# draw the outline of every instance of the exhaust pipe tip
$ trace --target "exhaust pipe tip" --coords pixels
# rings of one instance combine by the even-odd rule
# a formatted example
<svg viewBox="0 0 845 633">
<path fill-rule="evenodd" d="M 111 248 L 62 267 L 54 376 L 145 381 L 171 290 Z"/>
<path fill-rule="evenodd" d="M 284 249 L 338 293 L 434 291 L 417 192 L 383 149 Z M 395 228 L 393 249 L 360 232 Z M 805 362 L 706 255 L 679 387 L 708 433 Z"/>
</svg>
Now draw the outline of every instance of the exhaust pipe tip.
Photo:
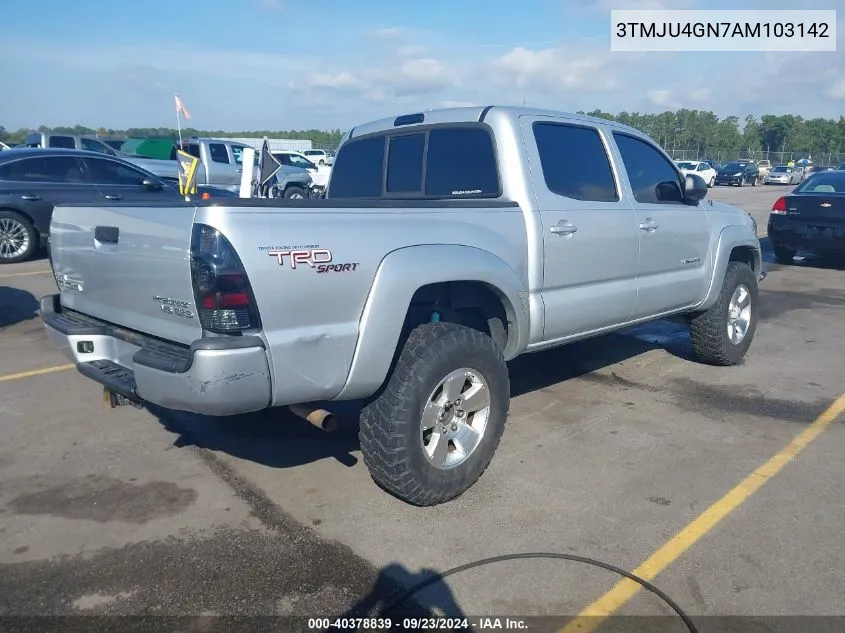
<svg viewBox="0 0 845 633">
<path fill-rule="evenodd" d="M 332 432 L 336 430 L 338 425 L 336 416 L 332 413 L 323 409 L 318 409 L 305 405 L 289 405 L 289 410 L 296 415 L 323 431 L 328 432 Z"/>
</svg>

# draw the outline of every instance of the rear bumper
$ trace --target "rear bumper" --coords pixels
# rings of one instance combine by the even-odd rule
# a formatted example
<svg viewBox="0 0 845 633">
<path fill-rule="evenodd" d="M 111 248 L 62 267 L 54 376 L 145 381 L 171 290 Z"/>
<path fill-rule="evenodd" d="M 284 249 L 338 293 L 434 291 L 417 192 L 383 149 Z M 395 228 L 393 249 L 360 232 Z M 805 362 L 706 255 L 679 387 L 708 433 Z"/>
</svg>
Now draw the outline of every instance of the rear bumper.
<svg viewBox="0 0 845 633">
<path fill-rule="evenodd" d="M 62 351 L 83 375 L 139 404 L 148 403 L 178 410 L 213 416 L 225 416 L 261 410 L 270 406 L 272 388 L 268 360 L 263 340 L 254 336 L 201 338 L 187 347 L 165 342 L 114 326 L 79 313 L 63 310 L 57 294 L 43 297 L 41 301 L 41 316 L 49 340 Z"/>
<path fill-rule="evenodd" d="M 771 215 L 767 226 L 767 235 L 770 241 L 790 249 L 811 251 L 820 254 L 836 254 L 845 253 L 845 226 L 832 226 L 833 234 L 826 238 L 808 237 L 808 228 L 816 222 L 798 221 L 793 219 L 781 217 L 774 219 Z M 822 220 L 819 224 L 826 224 Z"/>
</svg>

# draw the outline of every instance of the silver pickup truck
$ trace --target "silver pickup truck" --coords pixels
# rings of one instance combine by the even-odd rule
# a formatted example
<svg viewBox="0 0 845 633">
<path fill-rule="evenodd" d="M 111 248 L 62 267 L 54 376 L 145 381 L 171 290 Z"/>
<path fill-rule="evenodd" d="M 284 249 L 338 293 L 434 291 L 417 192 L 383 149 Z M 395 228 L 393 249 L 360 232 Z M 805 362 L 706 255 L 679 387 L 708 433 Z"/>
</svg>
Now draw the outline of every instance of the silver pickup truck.
<svg viewBox="0 0 845 633">
<path fill-rule="evenodd" d="M 281 406 L 332 409 L 326 401 L 363 400 L 359 438 L 365 463 L 380 486 L 413 505 L 434 505 L 460 495 L 482 475 L 500 442 L 509 409 L 509 360 L 521 354 L 539 351 L 673 314 L 688 320 L 694 351 L 701 362 L 718 365 L 739 364 L 752 343 L 758 319 L 758 281 L 764 276 L 755 222 L 746 211 L 706 199 L 707 184 L 695 174 L 682 177 L 668 155 L 640 131 L 600 119 L 541 110 L 489 106 L 438 110 L 368 123 L 348 132 L 337 154 L 326 200 L 241 200 L 177 204 L 57 206 L 52 221 L 52 265 L 61 294 L 43 298 L 40 311 L 49 337 L 86 376 L 103 385 L 114 402 L 158 405 L 217 417 Z"/>
<path fill-rule="evenodd" d="M 243 152 L 248 146 L 223 139 L 190 138 L 183 141 L 182 146 L 186 152 L 200 160 L 197 176 L 197 185 L 207 185 L 234 191 L 239 190 L 243 168 Z M 291 198 L 309 198 L 313 182 L 310 174 L 307 170 L 283 165 L 276 175 L 278 197 Z M 176 147 L 174 146 L 169 160 L 157 159 L 126 155 L 121 157 L 165 180 L 178 181 L 178 166 L 176 160 Z M 258 166 L 258 152 L 255 156 L 255 165 Z"/>
</svg>

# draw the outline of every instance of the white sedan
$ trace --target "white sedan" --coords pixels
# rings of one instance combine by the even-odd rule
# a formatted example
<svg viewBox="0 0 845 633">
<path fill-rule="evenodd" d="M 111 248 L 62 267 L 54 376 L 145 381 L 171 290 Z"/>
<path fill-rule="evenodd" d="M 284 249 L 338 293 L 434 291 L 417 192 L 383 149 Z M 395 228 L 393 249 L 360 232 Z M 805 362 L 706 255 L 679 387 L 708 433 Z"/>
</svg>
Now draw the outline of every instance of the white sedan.
<svg viewBox="0 0 845 633">
<path fill-rule="evenodd" d="M 695 174 L 699 176 L 704 180 L 708 187 L 713 187 L 716 176 L 716 170 L 709 164 L 705 162 L 693 161 L 676 161 L 676 164 L 682 174 L 686 175 L 691 174 Z"/>
</svg>

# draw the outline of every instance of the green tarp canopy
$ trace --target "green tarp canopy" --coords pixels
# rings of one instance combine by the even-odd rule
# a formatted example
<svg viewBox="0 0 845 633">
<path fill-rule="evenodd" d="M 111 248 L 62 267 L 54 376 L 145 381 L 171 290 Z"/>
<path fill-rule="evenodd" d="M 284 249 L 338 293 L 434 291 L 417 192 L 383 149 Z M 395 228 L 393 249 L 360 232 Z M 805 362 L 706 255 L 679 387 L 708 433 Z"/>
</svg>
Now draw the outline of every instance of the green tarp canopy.
<svg viewBox="0 0 845 633">
<path fill-rule="evenodd" d="M 176 140 L 172 138 L 129 138 L 121 147 L 122 153 L 156 159 L 169 160 Z"/>
</svg>

